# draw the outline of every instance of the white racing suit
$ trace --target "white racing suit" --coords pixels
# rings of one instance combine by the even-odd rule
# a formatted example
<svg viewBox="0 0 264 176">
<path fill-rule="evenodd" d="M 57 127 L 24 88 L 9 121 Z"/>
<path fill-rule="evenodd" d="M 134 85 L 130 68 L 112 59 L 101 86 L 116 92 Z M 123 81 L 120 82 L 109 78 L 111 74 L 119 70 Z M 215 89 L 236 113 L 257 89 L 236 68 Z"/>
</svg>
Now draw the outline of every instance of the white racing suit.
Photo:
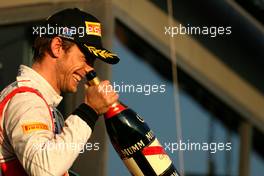
<svg viewBox="0 0 264 176">
<path fill-rule="evenodd" d="M 91 134 L 98 116 L 94 110 L 85 104 L 81 104 L 64 122 L 60 118 L 56 108 L 62 99 L 45 79 L 31 68 L 21 65 L 19 71 L 16 81 L 7 87 L 1 92 L 0 99 L 0 163 L 2 175 L 7 176 L 18 176 L 22 175 L 43 176 L 58 176 L 67 175 L 67 172 L 89 138 Z M 17 90 L 21 91 L 14 93 Z"/>
</svg>

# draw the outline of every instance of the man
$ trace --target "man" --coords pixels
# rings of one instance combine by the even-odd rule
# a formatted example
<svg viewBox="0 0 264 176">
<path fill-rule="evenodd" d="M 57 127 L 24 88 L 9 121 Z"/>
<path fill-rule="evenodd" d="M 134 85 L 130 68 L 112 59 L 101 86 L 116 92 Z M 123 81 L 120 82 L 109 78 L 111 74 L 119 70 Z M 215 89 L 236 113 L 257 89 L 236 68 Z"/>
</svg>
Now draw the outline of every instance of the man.
<svg viewBox="0 0 264 176">
<path fill-rule="evenodd" d="M 0 153 L 1 173 L 6 176 L 13 176 L 28 175 L 41 176 L 52 175 L 58 176 L 67 175 L 69 169 L 87 141 L 91 134 L 98 116 L 106 112 L 111 105 L 118 100 L 118 96 L 114 91 L 108 92 L 101 91 L 100 86 L 106 87 L 110 86 L 109 81 L 102 81 L 99 86 L 94 86 L 86 87 L 84 102 L 63 122 L 60 114 L 56 108 L 62 99 L 60 95 L 63 92 L 77 92 L 77 86 L 81 80 L 89 71 L 93 70 L 93 63 L 96 58 L 100 59 L 108 63 L 114 64 L 119 61 L 118 57 L 110 52 L 102 48 L 101 39 L 101 26 L 99 21 L 91 15 L 77 9 L 66 9 L 55 14 L 47 19 L 44 26 L 47 28 L 46 33 L 36 38 L 34 45 L 34 62 L 31 68 L 21 65 L 16 81 L 1 92 L 0 103 L 1 138 Z M 79 29 L 85 29 L 83 33 L 78 33 Z M 62 27 L 57 31 L 55 27 Z"/>
</svg>

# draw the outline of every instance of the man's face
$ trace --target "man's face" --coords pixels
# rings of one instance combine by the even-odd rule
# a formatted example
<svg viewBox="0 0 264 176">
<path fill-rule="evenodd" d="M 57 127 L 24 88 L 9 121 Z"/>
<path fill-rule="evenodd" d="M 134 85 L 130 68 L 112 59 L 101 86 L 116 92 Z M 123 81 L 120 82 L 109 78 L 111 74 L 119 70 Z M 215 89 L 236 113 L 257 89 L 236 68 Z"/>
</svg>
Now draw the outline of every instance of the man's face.
<svg viewBox="0 0 264 176">
<path fill-rule="evenodd" d="M 86 73 L 92 70 L 94 68 L 87 64 L 86 60 L 84 55 L 77 46 L 75 43 L 67 52 L 65 52 L 61 58 L 58 58 L 56 70 L 57 76 L 57 85 L 61 92 L 76 92 L 78 84 L 81 80 L 81 79 L 85 77 Z"/>
</svg>

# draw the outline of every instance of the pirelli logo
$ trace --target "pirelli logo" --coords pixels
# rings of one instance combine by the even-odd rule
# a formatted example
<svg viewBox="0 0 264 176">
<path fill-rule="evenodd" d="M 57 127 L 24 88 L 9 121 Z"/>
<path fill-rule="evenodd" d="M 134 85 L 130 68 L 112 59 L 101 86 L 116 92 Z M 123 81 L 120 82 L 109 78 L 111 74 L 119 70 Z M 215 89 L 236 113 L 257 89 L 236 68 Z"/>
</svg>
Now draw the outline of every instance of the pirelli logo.
<svg viewBox="0 0 264 176">
<path fill-rule="evenodd" d="M 48 125 L 43 123 L 37 122 L 35 123 L 31 123 L 22 125 L 23 132 L 26 134 L 27 133 L 34 132 L 32 131 L 45 130 L 49 130 Z"/>
<path fill-rule="evenodd" d="M 94 35 L 102 37 L 101 36 L 101 25 L 100 23 L 92 22 L 85 21 L 86 27 L 86 31 L 87 35 Z"/>
</svg>

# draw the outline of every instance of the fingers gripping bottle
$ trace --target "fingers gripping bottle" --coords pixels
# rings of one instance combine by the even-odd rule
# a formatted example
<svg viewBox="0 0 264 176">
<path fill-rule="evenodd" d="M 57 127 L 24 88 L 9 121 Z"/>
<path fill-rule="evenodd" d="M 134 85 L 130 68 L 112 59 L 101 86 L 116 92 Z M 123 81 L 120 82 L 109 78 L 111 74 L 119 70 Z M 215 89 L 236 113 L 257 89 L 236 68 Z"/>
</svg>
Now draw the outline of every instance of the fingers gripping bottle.
<svg viewBox="0 0 264 176">
<path fill-rule="evenodd" d="M 119 102 L 115 102 L 110 108 L 107 113 L 104 114 L 105 121 L 107 132 L 110 138 L 112 144 L 116 151 L 119 155 L 128 169 L 132 176 L 179 176 L 172 162 L 155 136 L 152 130 L 148 126 L 142 118 L 135 112 L 129 108 Z M 88 85 L 98 85 L 100 82 L 93 70 L 87 74 Z"/>
</svg>

